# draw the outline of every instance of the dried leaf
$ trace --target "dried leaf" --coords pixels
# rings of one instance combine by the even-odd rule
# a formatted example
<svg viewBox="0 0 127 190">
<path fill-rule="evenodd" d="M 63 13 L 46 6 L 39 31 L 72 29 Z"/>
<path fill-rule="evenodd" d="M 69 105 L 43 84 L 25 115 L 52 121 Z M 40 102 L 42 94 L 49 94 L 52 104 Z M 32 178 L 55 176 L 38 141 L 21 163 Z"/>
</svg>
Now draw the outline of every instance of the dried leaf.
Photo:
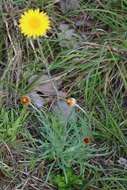
<svg viewBox="0 0 127 190">
<path fill-rule="evenodd" d="M 66 98 L 64 97 L 66 97 L 66 93 L 60 90 L 59 90 L 61 83 L 61 81 L 59 80 L 55 80 L 55 78 L 52 84 L 51 78 L 50 80 L 48 76 L 49 75 L 44 75 L 38 78 L 38 77 L 39 76 L 35 75 L 33 76 L 29 79 L 29 83 L 32 87 L 31 88 L 31 92 L 27 95 L 29 95 L 31 99 L 33 104 L 38 108 L 42 108 L 46 103 L 51 102 L 52 99 L 54 99 L 54 96 L 58 95 L 60 97 Z M 57 95 L 56 92 L 56 88 L 57 90 Z M 55 84 L 55 89 L 54 87 Z M 58 79 L 57 77 L 56 79 Z"/>
<path fill-rule="evenodd" d="M 62 12 L 66 12 L 70 10 L 74 10 L 80 7 L 79 0 L 60 0 L 60 5 Z"/>
<path fill-rule="evenodd" d="M 120 157 L 118 161 L 118 163 L 126 169 L 127 169 L 127 159 L 122 157 Z"/>
<path fill-rule="evenodd" d="M 59 28 L 60 32 L 58 34 L 59 43 L 61 47 L 72 48 L 77 48 L 80 42 L 80 38 L 77 33 L 76 33 L 74 29 L 68 27 L 70 26 L 67 24 L 62 24 L 64 23 L 60 24 Z"/>
<path fill-rule="evenodd" d="M 54 87 L 55 84 L 55 86 L 57 89 L 58 91 L 59 87 L 61 83 L 61 81 L 58 81 L 54 80 L 53 82 L 49 79 L 48 75 L 44 75 L 38 79 L 38 77 L 36 76 L 32 77 L 29 81 L 29 83 L 33 83 L 31 82 L 35 81 L 33 86 L 33 90 L 36 91 L 40 92 L 45 95 L 49 96 L 53 96 L 56 95 L 56 91 Z M 61 92 L 60 90 L 60 94 L 59 94 L 59 90 L 58 92 L 59 96 L 60 95 L 64 96 L 65 94 L 66 93 L 61 93 Z M 54 85 L 53 84 L 54 82 Z"/>
<path fill-rule="evenodd" d="M 45 102 L 44 98 L 41 97 L 34 91 L 32 92 L 29 94 L 28 94 L 31 99 L 33 104 L 38 108 L 42 108 L 46 102 Z"/>
</svg>

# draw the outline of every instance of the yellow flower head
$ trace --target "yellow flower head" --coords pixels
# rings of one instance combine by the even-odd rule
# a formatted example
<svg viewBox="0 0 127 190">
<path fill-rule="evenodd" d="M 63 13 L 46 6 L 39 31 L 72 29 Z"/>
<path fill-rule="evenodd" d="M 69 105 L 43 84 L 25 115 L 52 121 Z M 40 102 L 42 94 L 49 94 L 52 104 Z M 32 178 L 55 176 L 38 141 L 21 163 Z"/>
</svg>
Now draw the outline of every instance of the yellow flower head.
<svg viewBox="0 0 127 190">
<path fill-rule="evenodd" d="M 41 13 L 39 10 L 40 9 L 34 9 L 36 10 L 31 9 L 27 11 L 22 14 L 20 19 L 19 20 L 19 27 L 21 31 L 25 36 L 30 37 L 36 38 L 37 37 L 46 35 L 47 32 L 50 28 L 50 23 L 51 25 L 49 18 L 47 14 L 42 11 Z"/>
</svg>

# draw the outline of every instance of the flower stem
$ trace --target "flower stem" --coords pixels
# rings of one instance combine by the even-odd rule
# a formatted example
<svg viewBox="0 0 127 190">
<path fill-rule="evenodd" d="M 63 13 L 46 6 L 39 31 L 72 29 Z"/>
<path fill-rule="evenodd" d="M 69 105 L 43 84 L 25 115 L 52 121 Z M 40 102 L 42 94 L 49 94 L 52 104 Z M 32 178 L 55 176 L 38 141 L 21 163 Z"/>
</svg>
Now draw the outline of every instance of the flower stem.
<svg viewBox="0 0 127 190">
<path fill-rule="evenodd" d="M 37 39 L 38 46 L 40 51 L 42 60 L 45 65 L 46 70 L 49 78 L 56 93 L 58 99 L 59 94 L 53 79 L 52 78 L 52 77 L 49 70 L 48 65 L 47 59 L 46 59 L 41 45 L 39 39 Z"/>
</svg>

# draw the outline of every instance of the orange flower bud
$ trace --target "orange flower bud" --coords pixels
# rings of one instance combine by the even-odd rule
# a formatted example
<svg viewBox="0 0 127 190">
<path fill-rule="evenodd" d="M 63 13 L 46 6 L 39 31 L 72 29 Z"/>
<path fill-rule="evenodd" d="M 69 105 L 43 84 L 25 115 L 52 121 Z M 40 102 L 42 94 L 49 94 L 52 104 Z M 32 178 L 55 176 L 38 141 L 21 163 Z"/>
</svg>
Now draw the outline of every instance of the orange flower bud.
<svg viewBox="0 0 127 190">
<path fill-rule="evenodd" d="M 85 137 L 83 140 L 84 144 L 90 144 L 91 142 L 91 141 L 90 137 Z"/>
<path fill-rule="evenodd" d="M 75 106 L 76 104 L 76 99 L 74 98 L 68 98 L 66 101 L 67 104 L 71 107 Z"/>
<path fill-rule="evenodd" d="M 20 101 L 22 105 L 26 105 L 26 106 L 30 105 L 31 101 L 31 100 L 29 96 L 22 96 L 20 99 Z"/>
</svg>

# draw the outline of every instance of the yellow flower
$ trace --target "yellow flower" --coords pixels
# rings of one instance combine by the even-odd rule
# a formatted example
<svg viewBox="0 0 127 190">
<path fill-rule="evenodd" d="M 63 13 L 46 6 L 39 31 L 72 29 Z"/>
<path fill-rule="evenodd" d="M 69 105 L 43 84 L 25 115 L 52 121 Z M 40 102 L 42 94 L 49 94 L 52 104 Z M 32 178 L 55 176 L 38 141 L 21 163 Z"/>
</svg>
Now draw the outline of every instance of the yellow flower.
<svg viewBox="0 0 127 190">
<path fill-rule="evenodd" d="M 41 13 L 39 10 L 40 9 L 34 9 L 36 10 L 31 9 L 27 11 L 22 14 L 19 20 L 19 27 L 21 31 L 25 36 L 30 37 L 36 38 L 37 37 L 46 35 L 47 32 L 50 28 L 50 20 L 47 14 L 42 11 Z"/>
</svg>

